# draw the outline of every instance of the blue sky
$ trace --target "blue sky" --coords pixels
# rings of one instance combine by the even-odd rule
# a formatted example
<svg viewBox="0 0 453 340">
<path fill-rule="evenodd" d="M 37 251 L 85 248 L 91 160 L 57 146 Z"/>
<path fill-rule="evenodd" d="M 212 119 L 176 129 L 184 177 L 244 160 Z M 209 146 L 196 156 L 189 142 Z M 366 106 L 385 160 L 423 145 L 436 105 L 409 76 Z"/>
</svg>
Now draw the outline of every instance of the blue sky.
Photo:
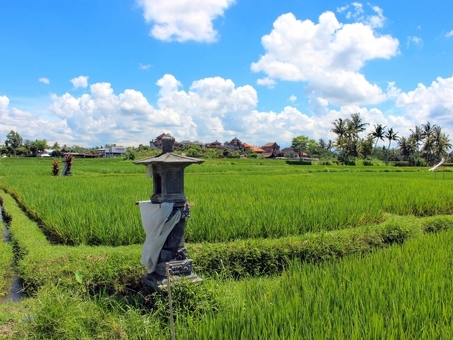
<svg viewBox="0 0 453 340">
<path fill-rule="evenodd" d="M 228 141 L 235 137 L 254 146 L 276 141 L 281 147 L 289 146 L 293 137 L 303 134 L 315 139 L 335 139 L 330 130 L 335 119 L 359 112 L 370 125 L 363 137 L 378 123 L 391 128 L 406 137 L 414 127 L 427 122 L 438 125 L 453 138 L 453 22 L 450 18 L 453 11 L 453 2 L 445 0 L 419 1 L 386 1 L 362 2 L 298 0 L 133 0 L 115 1 L 93 0 L 2 0 L 0 14 L 0 145 L 10 130 L 17 131 L 26 140 L 44 139 L 62 144 L 92 147 L 114 143 L 127 146 L 145 144 L 163 132 L 171 133 L 177 140 Z"/>
</svg>

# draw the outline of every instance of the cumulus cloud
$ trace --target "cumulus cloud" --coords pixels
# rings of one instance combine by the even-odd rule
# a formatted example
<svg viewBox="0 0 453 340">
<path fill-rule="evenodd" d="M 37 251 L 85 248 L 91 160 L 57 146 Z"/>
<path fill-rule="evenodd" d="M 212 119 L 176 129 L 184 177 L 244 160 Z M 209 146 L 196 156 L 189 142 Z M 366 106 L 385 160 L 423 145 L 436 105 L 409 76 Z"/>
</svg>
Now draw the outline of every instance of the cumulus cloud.
<svg viewBox="0 0 453 340">
<path fill-rule="evenodd" d="M 77 96 L 68 93 L 51 95 L 52 104 L 48 110 L 54 115 L 44 118 L 31 112 L 12 107 L 7 96 L 0 96 L 0 136 L 6 136 L 11 129 L 17 131 L 26 139 L 46 139 L 69 145 L 94 146 L 109 143 L 132 145 L 144 144 L 164 132 L 170 132 L 179 140 L 199 140 L 203 142 L 226 141 L 236 137 L 252 145 L 262 145 L 273 140 L 283 147 L 290 145 L 292 137 L 303 134 L 315 139 L 334 139 L 335 135 L 331 133 L 332 123 L 338 118 L 349 118 L 352 113 L 359 112 L 364 120 L 370 124 L 363 137 L 377 124 L 393 128 L 401 136 L 409 134 L 409 130 L 427 121 L 439 124 L 447 134 L 453 132 L 453 78 L 438 78 L 428 86 L 420 84 L 413 91 L 403 92 L 393 82 L 389 82 L 385 94 L 395 102 L 395 107 L 386 112 L 371 105 L 367 107 L 357 104 L 342 105 L 337 109 L 330 108 L 328 99 L 317 95 L 316 91 L 308 92 L 310 112 L 305 113 L 292 106 L 286 106 L 277 111 L 264 112 L 257 109 L 258 98 L 256 90 L 250 85 L 236 86 L 232 80 L 219 77 L 204 78 L 191 83 L 185 91 L 182 83 L 171 74 L 166 74 L 157 81 L 159 99 L 153 106 L 140 91 L 129 88 L 117 94 L 111 84 L 106 82 L 91 84 L 87 93 Z M 296 96 L 292 95 L 288 100 L 297 101 Z"/>
<path fill-rule="evenodd" d="M 401 90 L 400 89 L 396 87 L 396 83 L 394 82 L 388 82 L 388 84 L 386 92 L 388 98 L 396 98 L 401 94 Z"/>
<path fill-rule="evenodd" d="M 340 23 L 333 12 L 326 12 L 320 15 L 318 24 L 308 20 L 299 20 L 291 13 L 281 15 L 274 23 L 271 33 L 262 37 L 262 44 L 266 52 L 259 60 L 251 65 L 252 71 L 265 73 L 268 78 L 292 81 L 299 81 L 308 82 L 308 92 L 314 91 L 317 97 L 323 97 L 335 105 L 358 104 L 374 104 L 384 101 L 386 97 L 381 88 L 374 84 L 369 83 L 360 71 L 367 61 L 379 58 L 388 59 L 398 54 L 398 40 L 388 35 L 377 34 L 374 29 L 379 25 L 368 17 L 367 22 L 356 22 L 348 24 Z M 356 2 L 354 15 L 362 14 L 361 7 Z M 373 8 L 379 18 L 383 12 L 377 8 Z"/>
<path fill-rule="evenodd" d="M 447 78 L 438 77 L 436 80 L 431 83 L 428 87 L 423 84 L 419 84 L 415 90 L 400 94 L 397 99 L 396 102 L 397 107 L 404 109 L 406 115 L 412 117 L 412 119 L 421 123 L 428 121 L 433 121 L 443 127 L 451 128 L 453 124 L 453 77 Z"/>
<path fill-rule="evenodd" d="M 136 0 L 137 4 L 143 8 L 146 22 L 152 22 L 153 26 L 149 34 L 158 40 L 169 41 L 175 41 L 182 42 L 192 40 L 200 42 L 213 42 L 217 40 L 218 36 L 217 32 L 213 27 L 213 21 L 220 16 L 223 16 L 224 11 L 234 4 L 236 0 L 170 0 Z"/>
<path fill-rule="evenodd" d="M 50 84 L 50 80 L 48 78 L 42 77 L 37 80 L 40 82 L 46 84 Z"/>
<path fill-rule="evenodd" d="M 449 38 L 453 36 L 453 30 L 450 31 L 445 34 L 446 39 L 447 38 Z"/>
<path fill-rule="evenodd" d="M 36 114 L 13 107 L 10 107 L 10 99 L 6 96 L 0 96 L 0 134 L 2 141 L 10 131 L 13 130 L 17 132 L 25 139 L 33 140 L 38 139 L 57 140 L 70 142 L 72 140 L 71 131 L 63 120 L 53 120 L 45 119 Z"/>
<path fill-rule="evenodd" d="M 100 145 L 107 143 L 118 143 L 138 145 L 154 138 L 163 132 L 170 132 L 179 140 L 200 140 L 206 142 L 231 140 L 235 136 L 250 144 L 261 145 L 271 141 L 275 141 L 287 147 L 294 136 L 304 134 L 324 137 L 330 128 L 330 122 L 309 116 L 290 106 L 285 107 L 279 112 L 261 112 L 256 109 L 258 101 L 256 90 L 250 85 L 236 86 L 232 80 L 219 77 L 204 78 L 193 82 L 187 90 L 183 90 L 183 84 L 171 74 L 166 74 L 155 83 L 159 86 L 159 98 L 156 106 L 151 105 L 141 92 L 132 89 L 116 94 L 110 83 L 98 83 L 90 85 L 90 92 L 77 97 L 67 93 L 60 96 L 53 94 L 50 110 L 66 125 L 70 133 L 79 144 Z M 326 107 L 327 101 L 320 100 Z M 296 100 L 296 96 L 292 96 L 292 100 Z"/>
<path fill-rule="evenodd" d="M 71 79 L 71 83 L 73 84 L 74 88 L 86 88 L 88 85 L 88 76 L 81 76 Z"/>
</svg>

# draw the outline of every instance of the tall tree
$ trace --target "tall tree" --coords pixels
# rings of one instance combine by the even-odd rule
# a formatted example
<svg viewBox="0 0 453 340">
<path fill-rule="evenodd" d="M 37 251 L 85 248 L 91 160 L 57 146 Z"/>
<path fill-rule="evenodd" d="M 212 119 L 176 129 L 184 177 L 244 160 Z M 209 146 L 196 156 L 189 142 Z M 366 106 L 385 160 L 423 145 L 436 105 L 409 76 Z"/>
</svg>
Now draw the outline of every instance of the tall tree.
<svg viewBox="0 0 453 340">
<path fill-rule="evenodd" d="M 398 133 L 399 132 L 394 132 L 393 128 L 389 128 L 386 133 L 385 136 L 385 138 L 389 141 L 388 148 L 389 150 L 390 148 L 392 140 L 393 141 L 398 141 L 399 138 Z"/>
<path fill-rule="evenodd" d="M 347 125 L 347 119 L 346 121 L 341 118 L 338 118 L 332 123 L 334 127 L 331 130 L 331 132 L 335 133 L 337 136 L 335 144 L 336 148 L 343 150 L 346 143 Z"/>
<path fill-rule="evenodd" d="M 450 148 L 452 148 L 452 144 L 449 139 L 449 136 L 443 133 L 441 127 L 437 126 L 436 125 L 433 129 L 433 138 L 434 144 L 433 148 L 434 150 L 434 154 L 436 158 L 436 161 L 439 161 L 442 157 L 446 157 Z"/>
<path fill-rule="evenodd" d="M 401 137 L 398 141 L 398 148 L 402 157 L 405 161 L 409 160 L 412 155 L 412 154 L 416 152 L 416 144 L 415 140 L 411 137 L 407 138 L 405 137 Z"/>
<path fill-rule="evenodd" d="M 308 152 L 309 143 L 309 139 L 307 136 L 299 135 L 301 136 L 294 137 L 292 140 L 291 148 L 300 156 L 301 156 L 303 151 Z"/>
<path fill-rule="evenodd" d="M 351 115 L 351 119 L 347 121 L 347 128 L 348 132 L 353 139 L 358 139 L 359 137 L 359 133 L 360 133 L 366 130 L 366 126 L 370 124 L 363 122 L 363 120 L 359 113 L 354 113 L 352 114 Z"/>
<path fill-rule="evenodd" d="M 373 130 L 370 134 L 375 142 L 374 148 L 376 151 L 377 144 L 379 140 L 384 141 L 385 130 L 385 126 L 382 126 L 382 124 L 376 124 L 378 125 L 374 125 L 374 132 Z"/>
<path fill-rule="evenodd" d="M 6 137 L 5 143 L 9 149 L 10 148 L 14 152 L 14 156 L 16 156 L 16 152 L 18 148 L 22 145 L 23 139 L 19 134 L 19 133 L 12 130 L 11 130 Z"/>
<path fill-rule="evenodd" d="M 411 133 L 409 137 L 415 142 L 416 150 L 417 154 L 417 158 L 419 157 L 420 149 L 420 144 L 424 137 L 423 129 L 419 126 L 415 126 L 415 128 L 414 130 L 410 129 Z"/>
</svg>

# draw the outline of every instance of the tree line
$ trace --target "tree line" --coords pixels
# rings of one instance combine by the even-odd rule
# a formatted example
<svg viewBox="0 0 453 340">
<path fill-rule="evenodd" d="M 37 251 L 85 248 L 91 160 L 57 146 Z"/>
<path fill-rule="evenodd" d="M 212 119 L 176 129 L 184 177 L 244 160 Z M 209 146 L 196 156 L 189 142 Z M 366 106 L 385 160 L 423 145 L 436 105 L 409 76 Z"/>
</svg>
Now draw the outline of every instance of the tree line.
<svg viewBox="0 0 453 340">
<path fill-rule="evenodd" d="M 336 136 L 335 140 L 326 142 L 322 138 L 317 142 L 305 136 L 299 136 L 292 139 L 292 147 L 297 153 L 306 152 L 311 156 L 319 154 L 319 150 L 333 151 L 335 157 L 344 164 L 353 164 L 358 159 L 367 160 L 378 159 L 387 162 L 405 162 L 409 165 L 416 165 L 420 166 L 435 164 L 443 158 L 448 158 L 449 152 L 452 147 L 449 136 L 444 133 L 439 125 L 428 122 L 411 129 L 409 136 L 398 136 L 399 132 L 395 131 L 392 127 L 387 127 L 376 123 L 367 134 L 367 128 L 370 124 L 363 121 L 359 113 L 352 113 L 349 119 L 339 118 L 332 122 L 333 127 L 331 130 Z M 385 144 L 381 147 L 377 147 L 379 140 Z M 392 149 L 392 144 L 397 146 Z"/>
<path fill-rule="evenodd" d="M 334 141 L 321 139 L 317 141 L 306 136 L 302 135 L 293 138 L 291 146 L 294 152 L 302 157 L 326 159 L 335 159 L 343 164 L 353 164 L 359 159 L 366 161 L 376 159 L 386 162 L 404 162 L 408 165 L 415 165 L 419 166 L 436 164 L 442 158 L 448 158 L 452 145 L 448 136 L 444 133 L 439 125 L 428 122 L 414 127 L 407 136 L 399 136 L 399 132 L 395 131 L 392 127 L 387 127 L 377 123 L 368 131 L 369 123 L 364 122 L 359 113 L 352 113 L 349 118 L 339 118 L 332 122 L 333 127 L 330 131 L 336 135 Z M 61 146 L 56 142 L 50 148 L 45 139 L 32 141 L 23 139 L 18 132 L 11 130 L 6 137 L 4 146 L 0 147 L 0 154 L 7 155 L 38 155 L 46 149 L 53 149 L 51 156 L 59 157 L 68 152 L 84 152 L 97 153 L 98 146 L 88 149 L 74 145 L 70 147 L 65 145 Z M 237 150 L 233 152 L 227 150 L 203 149 L 198 146 L 191 145 L 185 150 L 179 150 L 190 156 L 199 157 L 238 157 L 243 154 L 249 157 L 261 157 L 248 150 Z M 129 147 L 124 157 L 128 159 L 156 154 L 159 150 L 153 150 L 141 144 L 137 147 Z M 281 156 L 290 157 L 290 154 L 281 154 Z M 380 140 L 384 145 L 377 147 Z"/>
</svg>

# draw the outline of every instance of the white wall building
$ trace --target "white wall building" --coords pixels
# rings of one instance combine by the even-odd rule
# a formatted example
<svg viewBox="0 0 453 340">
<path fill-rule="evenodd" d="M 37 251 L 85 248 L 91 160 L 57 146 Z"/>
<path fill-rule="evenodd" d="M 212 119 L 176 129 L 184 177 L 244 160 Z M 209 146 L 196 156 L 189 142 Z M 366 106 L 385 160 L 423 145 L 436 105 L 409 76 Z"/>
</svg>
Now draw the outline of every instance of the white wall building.
<svg viewBox="0 0 453 340">
<path fill-rule="evenodd" d="M 113 147 L 109 147 L 98 149 L 99 155 L 100 157 L 113 158 L 118 157 L 125 153 L 127 150 L 127 148 L 125 147 L 120 146 L 117 146 Z"/>
</svg>

